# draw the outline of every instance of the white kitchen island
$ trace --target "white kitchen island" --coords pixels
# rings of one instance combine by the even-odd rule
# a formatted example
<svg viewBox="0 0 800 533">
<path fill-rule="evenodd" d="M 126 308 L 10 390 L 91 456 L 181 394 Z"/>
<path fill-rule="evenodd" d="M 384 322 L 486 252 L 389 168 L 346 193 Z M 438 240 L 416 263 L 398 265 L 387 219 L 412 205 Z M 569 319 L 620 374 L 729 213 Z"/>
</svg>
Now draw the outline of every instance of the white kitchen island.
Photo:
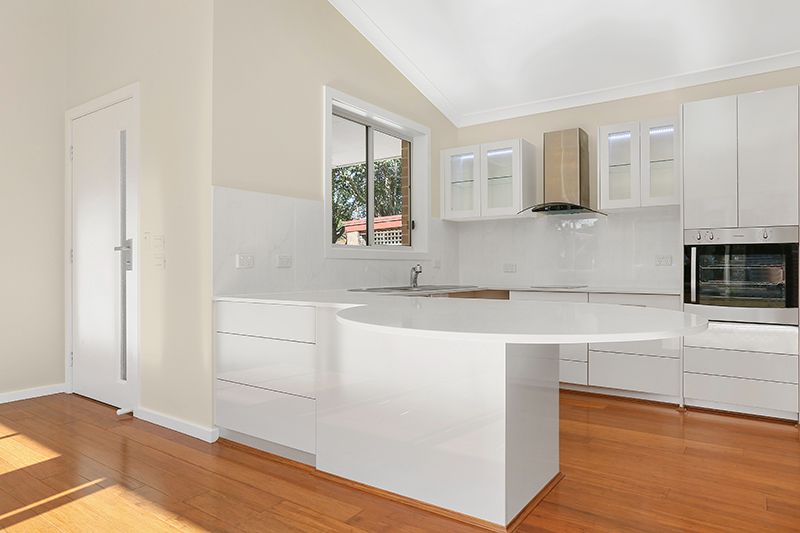
<svg viewBox="0 0 800 533">
<path fill-rule="evenodd" d="M 558 426 L 558 348 L 559 344 L 662 339 L 700 332 L 707 327 L 703 318 L 675 311 L 615 305 L 358 295 L 339 290 L 325 293 L 218 299 L 217 310 L 217 422 L 228 439 L 251 435 L 311 454 L 317 470 L 386 491 L 490 528 L 503 529 L 559 477 Z M 266 323 L 306 320 L 313 316 L 315 322 L 276 325 Z M 278 345 L 280 331 L 290 331 L 285 345 Z M 261 335 L 265 344 L 253 346 Z M 303 350 L 314 345 L 314 355 Z M 231 364 L 232 358 L 248 362 Z"/>
</svg>

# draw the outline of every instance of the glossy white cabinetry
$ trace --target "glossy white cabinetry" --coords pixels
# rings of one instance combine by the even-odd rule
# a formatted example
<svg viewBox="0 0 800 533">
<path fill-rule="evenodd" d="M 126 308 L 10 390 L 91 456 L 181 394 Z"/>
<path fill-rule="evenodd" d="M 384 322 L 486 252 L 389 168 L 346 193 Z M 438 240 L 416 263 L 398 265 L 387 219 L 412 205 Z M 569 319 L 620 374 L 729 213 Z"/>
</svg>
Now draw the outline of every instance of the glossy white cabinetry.
<svg viewBox="0 0 800 533">
<path fill-rule="evenodd" d="M 641 206 L 640 191 L 640 169 L 639 124 L 635 122 L 601 126 L 598 135 L 599 186 L 600 198 L 599 206 L 601 210 L 632 207 L 637 207 Z"/>
<path fill-rule="evenodd" d="M 589 385 L 617 389 L 622 389 L 666 396 L 680 396 L 680 360 L 671 358 L 617 353 L 589 351 Z"/>
<path fill-rule="evenodd" d="M 745 94 L 738 95 L 738 201 L 739 219 L 737 224 L 741 227 L 798 225 L 798 99 L 798 86 L 791 86 Z"/>
<path fill-rule="evenodd" d="M 583 343 L 565 344 L 559 346 L 560 368 L 560 381 L 566 383 L 586 385 L 588 381 L 588 344 Z M 566 302 L 588 303 L 588 294 L 580 292 L 518 291 L 511 291 L 509 296 L 511 300 Z"/>
<path fill-rule="evenodd" d="M 798 417 L 798 327 L 791 326 L 711 322 L 707 331 L 684 338 L 684 394 L 685 404 L 793 419 Z"/>
<path fill-rule="evenodd" d="M 477 145 L 442 150 L 440 157 L 441 165 L 441 176 L 443 183 L 442 197 L 443 199 L 442 218 L 447 219 L 473 218 L 480 216 L 481 181 L 480 177 L 481 173 L 481 154 L 479 145 Z"/>
<path fill-rule="evenodd" d="M 217 426 L 309 453 L 315 453 L 315 401 L 311 399 L 240 384 L 226 382 L 218 379 L 215 388 L 215 422 Z"/>
<path fill-rule="evenodd" d="M 678 138 L 676 121 L 672 119 L 638 121 L 599 127 L 598 133 L 598 171 L 599 209 L 606 210 L 655 206 L 680 204 L 679 177 L 677 170 Z"/>
<path fill-rule="evenodd" d="M 521 138 L 443 150 L 440 155 L 442 183 L 442 218 L 450 220 L 470 220 L 514 216 L 521 210 L 535 203 L 535 184 L 533 163 L 534 153 L 532 145 Z"/>
<path fill-rule="evenodd" d="M 685 229 L 738 227 L 737 186 L 737 96 L 728 96 L 683 104 L 683 179 L 684 225 Z"/>
<path fill-rule="evenodd" d="M 316 326 L 316 310 L 313 306 L 221 301 L 215 304 L 215 354 L 216 368 L 215 391 L 215 425 L 226 430 L 311 454 L 315 454 L 317 365 Z"/>
</svg>

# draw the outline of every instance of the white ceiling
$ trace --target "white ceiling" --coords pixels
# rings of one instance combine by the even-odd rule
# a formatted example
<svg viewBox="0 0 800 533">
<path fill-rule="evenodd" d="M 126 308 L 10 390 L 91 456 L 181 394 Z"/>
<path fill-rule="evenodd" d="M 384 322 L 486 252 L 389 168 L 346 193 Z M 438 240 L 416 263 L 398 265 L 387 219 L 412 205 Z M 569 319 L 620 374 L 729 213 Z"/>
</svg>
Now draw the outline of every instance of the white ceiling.
<svg viewBox="0 0 800 533">
<path fill-rule="evenodd" d="M 458 127 L 699 84 L 800 65 L 800 0 L 356 0 L 328 0 L 437 107 Z"/>
</svg>

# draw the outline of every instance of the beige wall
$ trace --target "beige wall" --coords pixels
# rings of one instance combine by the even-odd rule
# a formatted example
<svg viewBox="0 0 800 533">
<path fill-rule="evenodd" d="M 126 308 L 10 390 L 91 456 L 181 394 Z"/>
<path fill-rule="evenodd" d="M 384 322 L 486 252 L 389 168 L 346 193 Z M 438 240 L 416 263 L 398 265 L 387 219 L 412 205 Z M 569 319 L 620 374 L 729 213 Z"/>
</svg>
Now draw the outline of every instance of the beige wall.
<svg viewBox="0 0 800 533">
<path fill-rule="evenodd" d="M 211 310 L 211 118 L 212 0 L 71 0 L 67 49 L 70 57 L 66 105 L 72 107 L 129 84 L 139 81 L 141 94 L 140 242 L 145 233 L 165 235 L 167 265 L 164 270 L 155 266 L 152 254 L 144 244 L 141 257 L 141 406 L 208 427 L 212 423 Z"/>
<path fill-rule="evenodd" d="M 458 129 L 458 145 L 467 145 L 519 137 L 523 137 L 536 146 L 537 177 L 542 176 L 542 136 L 544 132 L 576 127 L 584 129 L 589 134 L 592 205 L 596 205 L 597 191 L 597 141 L 596 134 L 599 126 L 629 121 L 667 117 L 678 117 L 681 103 L 726 95 L 735 94 L 800 83 L 800 69 L 796 68 L 753 76 L 609 102 L 533 115 Z"/>
<path fill-rule="evenodd" d="M 64 276 L 63 272 L 64 162 L 63 107 L 65 53 L 62 48 L 51 44 L 63 40 L 63 18 L 65 5 L 59 0 L 4 0 L 0 5 L 0 165 L 0 240 L 3 250 L 0 264 L 0 393 L 64 383 Z"/>
<path fill-rule="evenodd" d="M 322 131 L 323 111 L 322 86 L 328 85 L 430 127 L 432 131 L 432 176 L 436 183 L 431 198 L 434 214 L 439 210 L 439 149 L 456 143 L 456 128 L 355 29 L 326 0 L 224 0 L 216 3 L 214 17 L 214 136 L 213 183 L 217 185 L 305 198 L 322 199 L 323 191 Z"/>
</svg>

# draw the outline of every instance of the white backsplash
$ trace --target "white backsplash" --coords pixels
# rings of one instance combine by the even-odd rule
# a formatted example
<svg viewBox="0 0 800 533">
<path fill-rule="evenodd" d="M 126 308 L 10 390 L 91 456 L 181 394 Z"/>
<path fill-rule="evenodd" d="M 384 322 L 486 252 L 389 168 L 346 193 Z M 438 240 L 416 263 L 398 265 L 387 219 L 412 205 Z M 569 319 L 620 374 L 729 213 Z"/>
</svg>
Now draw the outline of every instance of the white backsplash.
<svg viewBox="0 0 800 533">
<path fill-rule="evenodd" d="M 683 259 L 681 241 L 680 211 L 677 205 L 611 212 L 608 217 L 586 218 L 579 215 L 549 215 L 532 218 L 460 223 L 459 265 L 461 282 L 513 287 L 517 286 L 574 284 L 616 288 L 679 289 L 681 283 Z M 671 256 L 672 266 L 656 266 L 657 256 Z M 516 273 L 504 273 L 504 265 L 516 265 Z"/>
<path fill-rule="evenodd" d="M 324 210 L 322 202 L 221 187 L 214 187 L 214 293 L 218 295 L 245 294 L 282 291 L 396 285 L 408 284 L 410 267 L 418 262 L 423 265 L 421 283 L 455 283 L 458 278 L 458 229 L 456 225 L 431 219 L 430 258 L 423 260 L 356 260 L 323 258 L 323 222 Z M 235 257 L 237 253 L 254 255 L 254 267 L 247 269 L 235 269 Z M 289 268 L 277 268 L 277 260 L 280 255 L 291 256 L 293 265 Z M 440 268 L 433 268 L 436 261 L 440 261 Z"/>
<path fill-rule="evenodd" d="M 323 202 L 227 188 L 214 187 L 214 294 L 239 294 L 295 290 L 325 289 L 408 284 L 409 267 L 418 262 L 423 264 L 422 284 L 455 283 L 508 287 L 527 287 L 533 285 L 581 284 L 612 288 L 679 289 L 682 277 L 682 249 L 678 207 L 664 207 L 612 212 L 606 217 L 586 219 L 574 215 L 456 223 L 431 219 L 430 256 L 424 260 L 364 260 L 330 259 L 323 257 Z M 254 255 L 253 269 L 235 269 L 236 253 Z M 278 255 L 291 256 L 292 267 L 277 268 Z M 657 256 L 671 256 L 672 266 L 656 266 Z M 514 265 L 516 273 L 503 272 L 506 265 Z M 436 261 L 440 262 L 440 268 L 433 268 Z"/>
</svg>

